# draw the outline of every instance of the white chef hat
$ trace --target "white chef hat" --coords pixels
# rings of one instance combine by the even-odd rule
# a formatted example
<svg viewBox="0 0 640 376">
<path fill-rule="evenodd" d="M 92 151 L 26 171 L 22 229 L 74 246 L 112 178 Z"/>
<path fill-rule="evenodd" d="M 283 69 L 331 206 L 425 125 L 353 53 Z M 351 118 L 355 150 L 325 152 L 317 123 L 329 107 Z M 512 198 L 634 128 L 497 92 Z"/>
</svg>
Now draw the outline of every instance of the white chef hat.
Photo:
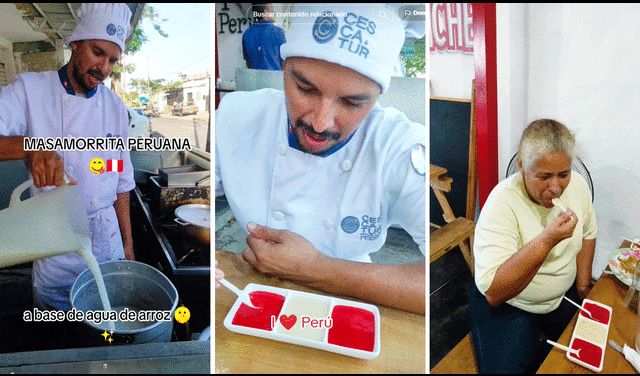
<svg viewBox="0 0 640 376">
<path fill-rule="evenodd" d="M 378 83 L 384 93 L 389 86 L 392 70 L 404 42 L 405 33 L 403 25 L 393 9 L 381 4 L 302 4 L 291 10 L 291 26 L 287 35 L 287 41 L 280 49 L 282 59 L 289 57 L 305 57 L 319 59 L 338 64 L 354 70 Z"/>
<path fill-rule="evenodd" d="M 79 18 L 75 29 L 68 39 L 69 44 L 74 41 L 98 39 L 109 41 L 118 45 L 123 52 L 124 50 L 124 43 L 130 31 L 130 25 L 131 11 L 127 5 L 123 3 L 83 3 L 78 14 Z"/>
</svg>

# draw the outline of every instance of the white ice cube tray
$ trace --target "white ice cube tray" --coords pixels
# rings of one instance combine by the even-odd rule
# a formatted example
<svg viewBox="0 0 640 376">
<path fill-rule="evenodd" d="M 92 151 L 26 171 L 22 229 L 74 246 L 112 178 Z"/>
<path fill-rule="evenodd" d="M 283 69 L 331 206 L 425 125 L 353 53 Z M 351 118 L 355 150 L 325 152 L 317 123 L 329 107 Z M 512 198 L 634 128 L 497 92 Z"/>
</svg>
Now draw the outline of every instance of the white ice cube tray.
<svg viewBox="0 0 640 376">
<path fill-rule="evenodd" d="M 374 305 L 356 302 L 332 297 L 257 284 L 248 284 L 244 290 L 247 294 L 254 291 L 262 291 L 282 295 L 285 300 L 275 322 L 275 327 L 272 331 L 231 324 L 242 303 L 238 297 L 224 321 L 225 327 L 231 331 L 244 334 L 310 347 L 363 359 L 374 359 L 380 354 L 380 316 L 378 308 Z M 323 327 L 320 340 L 299 337 L 292 335 L 290 331 L 285 328 L 278 319 L 283 314 L 289 315 L 296 314 L 298 320 L 296 325 L 301 322 L 301 315 L 288 311 L 289 303 L 296 299 L 309 299 L 328 304 L 328 316 L 332 313 L 335 306 L 340 305 L 358 308 L 371 312 L 374 316 L 375 328 L 375 339 L 373 351 L 368 351 L 346 347 L 334 344 L 328 343 L 328 329 Z M 299 329 L 303 331 L 309 328 Z"/>
<path fill-rule="evenodd" d="M 575 358 L 573 354 L 567 352 L 566 355 L 569 360 L 585 367 L 595 372 L 601 372 L 603 367 L 604 358 L 608 334 L 609 329 L 612 317 L 612 311 L 611 307 L 605 305 L 588 299 L 584 299 L 582 307 L 585 308 L 586 303 L 594 304 L 609 311 L 609 319 L 606 325 L 592 319 L 587 316 L 586 312 L 580 311 L 578 317 L 575 328 L 573 332 L 569 347 L 573 349 L 574 342 L 577 338 L 593 345 L 601 349 L 601 355 L 599 367 L 595 367 L 579 359 Z"/>
</svg>

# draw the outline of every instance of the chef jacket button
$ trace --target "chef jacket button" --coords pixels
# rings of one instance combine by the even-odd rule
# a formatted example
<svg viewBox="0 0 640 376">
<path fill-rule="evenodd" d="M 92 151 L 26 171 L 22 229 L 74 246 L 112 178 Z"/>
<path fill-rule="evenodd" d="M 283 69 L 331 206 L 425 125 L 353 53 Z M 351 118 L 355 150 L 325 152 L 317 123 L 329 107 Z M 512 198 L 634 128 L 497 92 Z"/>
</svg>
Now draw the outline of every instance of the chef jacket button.
<svg viewBox="0 0 640 376">
<path fill-rule="evenodd" d="M 284 213 L 280 212 L 281 211 L 277 211 L 273 213 L 273 218 L 278 221 L 282 221 L 285 217 Z"/>
<path fill-rule="evenodd" d="M 284 156 L 286 153 L 286 146 L 282 144 L 278 147 L 278 154 L 282 156 Z"/>
<path fill-rule="evenodd" d="M 69 96 L 66 94 L 65 94 L 62 96 L 63 100 L 67 100 Z"/>
<path fill-rule="evenodd" d="M 341 169 L 346 172 L 351 170 L 352 166 L 352 165 L 351 161 L 347 160 L 346 160 L 341 163 Z"/>
<path fill-rule="evenodd" d="M 325 219 L 323 222 L 323 226 L 327 229 L 331 228 L 332 224 L 331 220 L 329 219 Z"/>
<path fill-rule="evenodd" d="M 73 166 L 68 166 L 67 171 L 69 172 L 73 172 L 74 169 Z"/>
<path fill-rule="evenodd" d="M 91 205 L 95 206 L 97 205 L 97 201 L 98 200 L 94 199 L 90 201 Z"/>
<path fill-rule="evenodd" d="M 101 103 L 99 102 L 96 103 L 98 107 L 101 107 Z"/>
</svg>

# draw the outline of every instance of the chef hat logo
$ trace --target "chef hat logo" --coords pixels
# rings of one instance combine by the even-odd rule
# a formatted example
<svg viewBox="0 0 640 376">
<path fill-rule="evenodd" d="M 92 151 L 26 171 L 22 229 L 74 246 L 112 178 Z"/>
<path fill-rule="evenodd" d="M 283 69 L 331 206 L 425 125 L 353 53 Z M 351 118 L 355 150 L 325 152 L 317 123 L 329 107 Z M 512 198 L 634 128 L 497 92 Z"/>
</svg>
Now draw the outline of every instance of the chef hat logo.
<svg viewBox="0 0 640 376">
<path fill-rule="evenodd" d="M 78 13 L 77 25 L 75 29 L 68 39 L 69 44 L 74 41 L 89 40 L 104 40 L 109 41 L 119 46 L 122 52 L 124 49 L 124 43 L 130 31 L 130 27 L 131 11 L 127 5 L 123 3 L 83 3 Z"/>
<path fill-rule="evenodd" d="M 107 29 L 106 30 L 109 35 L 114 35 L 116 32 L 116 27 L 113 23 L 109 23 L 111 24 L 107 25 Z"/>
<path fill-rule="evenodd" d="M 385 5 L 376 3 L 367 5 L 355 4 L 299 4 L 292 10 L 291 26 L 287 33 L 287 42 L 281 46 L 281 56 L 284 60 L 289 57 L 304 57 L 323 60 L 349 68 L 369 78 L 380 85 L 382 93 L 386 92 L 389 85 L 393 68 L 398 59 L 405 37 L 404 26 L 394 10 Z"/>
<path fill-rule="evenodd" d="M 332 15 L 328 15 L 317 17 L 312 30 L 313 38 L 319 43 L 326 43 L 333 39 L 337 35 L 338 31 L 338 19 Z"/>
</svg>

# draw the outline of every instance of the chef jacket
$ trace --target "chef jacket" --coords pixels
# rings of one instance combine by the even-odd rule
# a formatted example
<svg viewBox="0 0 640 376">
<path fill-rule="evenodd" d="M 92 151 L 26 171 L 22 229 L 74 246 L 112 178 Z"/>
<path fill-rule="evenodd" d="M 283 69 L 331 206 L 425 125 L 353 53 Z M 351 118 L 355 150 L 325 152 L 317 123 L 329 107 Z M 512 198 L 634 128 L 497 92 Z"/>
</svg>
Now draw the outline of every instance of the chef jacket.
<svg viewBox="0 0 640 376">
<path fill-rule="evenodd" d="M 412 165 L 410 154 L 412 146 L 418 143 L 425 145 L 425 127 L 409 121 L 404 114 L 393 108 L 383 108 L 377 103 L 347 143 L 322 157 L 291 148 L 288 139 L 288 121 L 284 92 L 271 89 L 263 89 L 252 92 L 236 92 L 225 95 L 216 112 L 216 196 L 225 195 L 238 223 L 245 229 L 248 222 L 293 232 L 310 241 L 318 251 L 328 256 L 353 261 L 370 262 L 369 253 L 378 251 L 385 242 L 388 226 L 398 224 L 408 232 L 424 254 L 425 250 L 425 177 L 417 173 Z"/>
<path fill-rule="evenodd" d="M 44 138 L 80 137 L 123 138 L 125 145 L 129 132 L 129 124 L 127 112 L 122 100 L 105 86 L 100 85 L 85 98 L 71 94 L 73 90 L 65 79 L 66 65 L 60 72 L 25 73 L 19 76 L 15 83 L 2 89 L 0 96 L 0 136 L 22 136 Z M 67 175 L 78 182 L 79 192 L 87 213 L 93 253 L 98 263 L 125 258 L 118 220 L 113 205 L 119 193 L 127 192 L 134 188 L 133 171 L 128 150 L 104 151 L 79 150 L 75 151 L 57 151 L 62 158 Z M 69 310 L 69 291 L 76 277 L 87 268 L 87 263 L 74 252 L 45 259 L 34 261 L 32 275 L 33 283 L 34 303 L 42 309 L 56 309 Z M 94 158 L 123 160 L 123 173 L 109 172 L 95 174 L 89 170 L 89 163 Z M 36 194 L 53 188 L 38 189 L 33 187 L 31 193 Z"/>
</svg>

